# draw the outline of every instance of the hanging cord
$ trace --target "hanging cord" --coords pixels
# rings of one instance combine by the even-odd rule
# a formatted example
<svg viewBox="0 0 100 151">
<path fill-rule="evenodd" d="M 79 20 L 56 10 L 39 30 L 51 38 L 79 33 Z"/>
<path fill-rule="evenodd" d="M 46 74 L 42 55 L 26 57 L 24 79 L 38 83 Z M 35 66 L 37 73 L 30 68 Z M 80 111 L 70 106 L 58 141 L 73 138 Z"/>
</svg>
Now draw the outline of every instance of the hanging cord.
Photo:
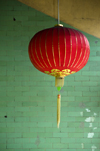
<svg viewBox="0 0 100 151">
<path fill-rule="evenodd" d="M 59 0 L 58 1 L 58 24 L 60 24 L 60 20 L 59 17 L 60 19 L 59 14 Z"/>
</svg>

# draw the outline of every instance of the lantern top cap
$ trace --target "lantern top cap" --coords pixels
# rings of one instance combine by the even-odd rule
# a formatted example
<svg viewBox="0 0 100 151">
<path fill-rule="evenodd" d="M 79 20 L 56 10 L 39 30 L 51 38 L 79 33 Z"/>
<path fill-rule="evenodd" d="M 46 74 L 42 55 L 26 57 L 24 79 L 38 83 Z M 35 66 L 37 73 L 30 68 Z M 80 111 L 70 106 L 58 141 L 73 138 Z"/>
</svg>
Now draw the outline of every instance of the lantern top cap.
<svg viewBox="0 0 100 151">
<path fill-rule="evenodd" d="M 63 25 L 62 24 L 58 24 L 56 26 L 55 24 L 55 28 L 57 26 L 63 27 Z"/>
</svg>

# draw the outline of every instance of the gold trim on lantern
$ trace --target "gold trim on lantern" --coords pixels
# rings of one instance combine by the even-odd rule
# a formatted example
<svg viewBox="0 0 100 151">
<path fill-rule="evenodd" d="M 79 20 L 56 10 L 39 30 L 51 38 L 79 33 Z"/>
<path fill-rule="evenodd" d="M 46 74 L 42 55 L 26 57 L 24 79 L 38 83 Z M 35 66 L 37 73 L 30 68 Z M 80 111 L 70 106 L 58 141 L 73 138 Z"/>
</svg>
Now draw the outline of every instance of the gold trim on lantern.
<svg viewBox="0 0 100 151">
<path fill-rule="evenodd" d="M 43 72 L 49 75 L 51 75 L 57 77 L 63 77 L 67 76 L 76 72 L 77 71 L 72 71 L 69 69 L 65 69 L 61 71 L 58 69 L 52 69 L 51 72 L 47 71 L 45 71 Z"/>
</svg>

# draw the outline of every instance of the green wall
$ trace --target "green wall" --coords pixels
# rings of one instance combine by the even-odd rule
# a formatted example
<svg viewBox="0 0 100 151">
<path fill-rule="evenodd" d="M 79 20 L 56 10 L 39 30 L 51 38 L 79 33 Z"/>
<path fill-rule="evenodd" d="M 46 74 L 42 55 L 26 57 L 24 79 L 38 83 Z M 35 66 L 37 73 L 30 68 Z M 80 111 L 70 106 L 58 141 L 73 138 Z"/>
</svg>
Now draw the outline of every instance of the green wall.
<svg viewBox="0 0 100 151">
<path fill-rule="evenodd" d="M 57 97 L 58 92 L 55 87 L 55 81 L 54 77 L 49 76 L 38 71 L 34 68 L 29 59 L 28 54 L 28 45 L 31 38 L 37 31 L 50 27 L 54 26 L 57 22 L 55 19 L 45 15 L 15 0 L 0 0 L 0 151 L 100 151 L 100 40 L 88 34 L 84 33 L 87 37 L 90 43 L 91 52 L 89 60 L 86 66 L 79 72 L 69 76 L 65 78 L 65 83 L 63 88 L 61 92 L 62 97 L 61 108 L 61 122 L 60 127 L 61 128 L 57 129 L 56 122 L 56 111 L 57 103 L 56 105 Z M 65 27 L 71 27 L 68 25 L 64 24 Z"/>
</svg>

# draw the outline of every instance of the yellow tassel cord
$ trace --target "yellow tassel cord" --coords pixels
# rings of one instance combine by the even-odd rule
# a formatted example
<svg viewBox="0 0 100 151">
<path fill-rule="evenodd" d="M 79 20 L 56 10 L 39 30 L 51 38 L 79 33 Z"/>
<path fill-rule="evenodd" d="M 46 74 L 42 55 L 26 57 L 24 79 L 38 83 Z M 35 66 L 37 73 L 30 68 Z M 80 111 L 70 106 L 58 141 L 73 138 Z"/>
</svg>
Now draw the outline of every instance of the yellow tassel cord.
<svg viewBox="0 0 100 151">
<path fill-rule="evenodd" d="M 60 119 L 60 102 L 61 96 L 62 95 L 58 94 L 57 99 L 57 126 L 59 129 Z"/>
</svg>

